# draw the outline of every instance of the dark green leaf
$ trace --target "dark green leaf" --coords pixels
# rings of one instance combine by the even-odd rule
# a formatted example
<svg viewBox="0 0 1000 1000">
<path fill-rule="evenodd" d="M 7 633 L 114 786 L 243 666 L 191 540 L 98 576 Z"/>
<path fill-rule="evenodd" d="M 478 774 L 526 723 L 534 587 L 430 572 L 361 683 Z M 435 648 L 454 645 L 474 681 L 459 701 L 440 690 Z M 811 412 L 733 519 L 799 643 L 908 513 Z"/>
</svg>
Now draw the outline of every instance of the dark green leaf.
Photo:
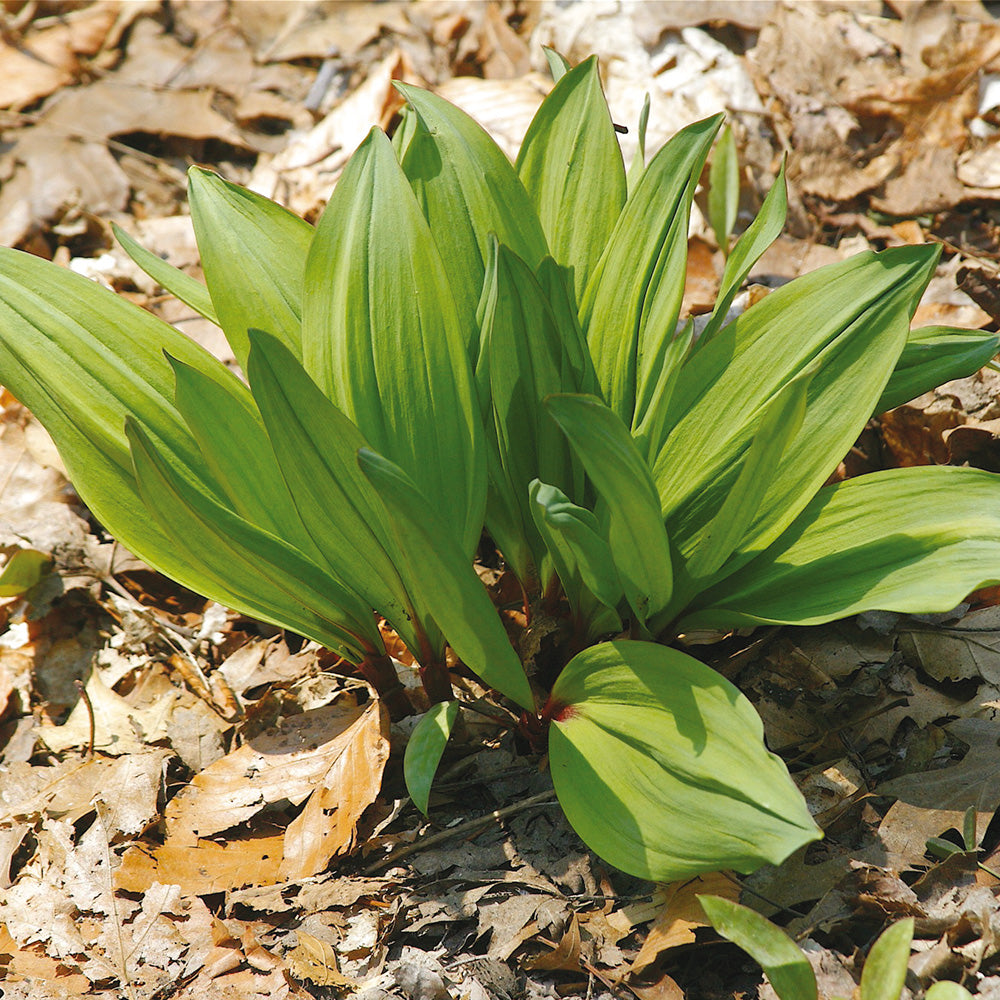
<svg viewBox="0 0 1000 1000">
<path fill-rule="evenodd" d="M 459 713 L 459 701 L 450 701 L 433 704 L 414 729 L 406 746 L 404 758 L 404 779 L 411 798 L 422 814 L 427 815 L 431 786 L 445 748 Z"/>
</svg>

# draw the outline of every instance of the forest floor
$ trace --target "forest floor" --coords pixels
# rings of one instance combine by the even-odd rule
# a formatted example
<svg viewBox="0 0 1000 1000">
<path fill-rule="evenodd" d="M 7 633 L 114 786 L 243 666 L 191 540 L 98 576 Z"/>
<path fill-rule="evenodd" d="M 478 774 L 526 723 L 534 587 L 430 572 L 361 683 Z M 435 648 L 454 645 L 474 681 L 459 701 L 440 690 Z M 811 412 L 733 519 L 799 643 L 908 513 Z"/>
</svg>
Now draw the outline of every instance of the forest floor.
<svg viewBox="0 0 1000 1000">
<path fill-rule="evenodd" d="M 956 978 L 981 996 L 1000 997 L 1000 716 L 1000 594 L 983 591 L 946 616 L 869 615 L 828 626 L 686 637 L 690 649 L 739 685 L 762 714 L 769 746 L 786 759 L 827 837 L 780 865 L 741 879 L 724 873 L 665 887 L 623 876 L 586 851 L 562 818 L 542 759 L 488 725 L 460 734 L 444 760 L 426 820 L 407 799 L 400 770 L 407 725 L 385 726 L 369 690 L 318 649 L 201 600 L 150 570 L 104 535 L 75 498 L 51 442 L 33 417 L 5 393 L 0 418 L 0 547 L 7 556 L 25 545 L 54 556 L 54 572 L 28 596 L 0 598 L 0 997 L 11 998 L 401 997 L 410 1000 L 634 996 L 644 1000 L 772 996 L 756 964 L 712 932 L 693 897 L 706 891 L 754 904 L 806 947 L 824 996 L 851 996 L 868 946 L 891 919 L 917 918 L 909 988 L 916 997 L 933 978 Z M 106 283 L 232 361 L 220 331 L 159 290 L 113 242 L 112 221 L 173 264 L 198 275 L 198 257 L 186 205 L 185 168 L 202 163 L 316 220 L 348 156 L 373 123 L 392 129 L 401 103 L 390 82 L 399 78 L 431 88 L 475 116 L 512 156 L 550 81 L 541 51 L 548 44 L 576 62 L 596 51 L 628 163 L 644 94 L 653 97 L 646 149 L 654 150 L 681 125 L 726 109 L 739 143 L 744 228 L 788 153 L 789 226 L 752 272 L 750 296 L 857 251 L 934 240 L 945 252 L 914 322 L 996 330 L 1000 314 L 1000 23 L 978 2 L 604 2 L 214 2 L 97 0 L 89 3 L 5 3 L 0 10 L 0 244 L 28 250 Z M 842 477 L 893 466 L 954 463 L 1000 471 L 1000 375 L 985 369 L 875 419 L 837 472 Z M 685 312 L 706 312 L 716 293 L 723 258 L 707 223 L 692 221 Z M 977 847 L 942 860 L 926 850 L 931 838 L 956 839 L 971 806 Z M 246 794 L 246 769 L 270 769 L 263 796 Z M 336 787 L 336 805 L 318 797 L 320 784 Z"/>
</svg>

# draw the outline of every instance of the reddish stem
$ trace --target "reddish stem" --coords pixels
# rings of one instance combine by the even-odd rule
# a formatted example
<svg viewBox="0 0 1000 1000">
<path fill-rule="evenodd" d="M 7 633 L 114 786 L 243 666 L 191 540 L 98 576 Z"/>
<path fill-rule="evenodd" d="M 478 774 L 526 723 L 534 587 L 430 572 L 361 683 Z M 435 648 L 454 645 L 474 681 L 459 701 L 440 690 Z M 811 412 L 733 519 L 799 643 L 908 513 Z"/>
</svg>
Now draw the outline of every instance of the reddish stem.
<svg viewBox="0 0 1000 1000">
<path fill-rule="evenodd" d="M 432 704 L 454 700 L 448 669 L 445 663 L 434 659 L 419 667 L 419 672 L 424 689 L 429 699 Z"/>
<path fill-rule="evenodd" d="M 388 655 L 372 655 L 360 664 L 358 669 L 375 690 L 387 708 L 393 721 L 397 721 L 413 713 L 413 707 Z"/>
</svg>

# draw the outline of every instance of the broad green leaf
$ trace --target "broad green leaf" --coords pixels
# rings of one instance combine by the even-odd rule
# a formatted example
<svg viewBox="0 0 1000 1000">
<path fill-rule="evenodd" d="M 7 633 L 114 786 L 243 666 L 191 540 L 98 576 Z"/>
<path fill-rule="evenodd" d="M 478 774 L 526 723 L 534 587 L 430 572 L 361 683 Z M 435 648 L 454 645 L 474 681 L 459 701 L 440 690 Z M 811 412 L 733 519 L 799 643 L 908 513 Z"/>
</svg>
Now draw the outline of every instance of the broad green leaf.
<svg viewBox="0 0 1000 1000">
<path fill-rule="evenodd" d="M 877 404 L 874 413 L 880 413 L 903 404 L 948 381 L 971 375 L 987 364 L 1000 349 L 1000 334 L 984 331 L 941 326 L 930 326 L 911 330 L 904 348 L 887 386 Z"/>
<path fill-rule="evenodd" d="M 1000 583 L 1000 477 L 973 468 L 923 467 L 882 471 L 823 488 L 772 546 L 735 574 L 699 596 L 679 624 L 680 629 L 756 623 L 818 624 L 872 609 L 922 614 L 949 610 L 979 587 Z"/>
<path fill-rule="evenodd" d="M 863 966 L 860 985 L 860 1000 L 898 1000 L 904 987 L 914 928 L 914 919 L 910 917 L 896 922 L 883 932 L 872 946 Z"/>
<path fill-rule="evenodd" d="M 211 497 L 161 450 L 135 420 L 127 417 L 126 428 L 142 501 L 175 547 L 189 549 L 195 576 L 188 585 L 209 598 L 268 622 L 290 628 L 333 649 L 352 662 L 358 663 L 383 647 L 372 612 L 335 579 L 278 536 L 253 525 Z"/>
<path fill-rule="evenodd" d="M 411 798 L 422 814 L 427 815 L 431 786 L 445 748 L 459 713 L 459 701 L 449 701 L 434 704 L 415 727 L 407 744 L 404 756 L 404 779 Z"/>
<path fill-rule="evenodd" d="M 669 141 L 653 158 L 629 198 L 581 299 L 580 320 L 587 337 L 602 392 L 609 405 L 630 428 L 640 424 L 652 398 L 665 355 L 673 338 L 684 289 L 689 215 L 695 187 L 722 115 L 688 126 Z"/>
<path fill-rule="evenodd" d="M 646 466 L 625 426 L 611 410 L 595 397 L 579 395 L 550 396 L 546 404 L 583 464 L 608 512 L 608 542 L 614 555 L 626 597 L 642 624 L 652 620 L 669 604 L 672 587 L 671 555 L 655 489 Z"/>
<path fill-rule="evenodd" d="M 225 501 L 174 403 L 174 374 L 164 351 L 217 380 L 229 377 L 222 365 L 202 348 L 170 326 L 94 282 L 28 254 L 0 248 L 0 381 L 38 417 L 54 439 L 76 490 L 98 520 L 133 553 L 184 585 L 196 589 L 197 576 L 191 556 L 168 537 L 148 514 L 138 494 L 124 426 L 126 414 L 132 413 L 162 446 L 170 450 L 221 502 Z"/>
<path fill-rule="evenodd" d="M 193 309 L 204 318 L 219 326 L 219 321 L 209 291 L 204 284 L 175 267 L 144 247 L 113 222 L 112 227 L 115 237 L 128 255 L 143 271 L 157 282 L 162 288 Z"/>
<path fill-rule="evenodd" d="M 420 124 L 415 112 L 411 107 L 404 105 L 400 110 L 400 121 L 392 136 L 391 142 L 398 160 L 402 162 L 409 144 L 419 128 Z"/>
<path fill-rule="evenodd" d="M 313 227 L 278 204 L 243 187 L 229 183 L 210 171 L 193 166 L 189 171 L 189 203 L 204 275 L 221 326 L 241 367 L 245 367 L 249 346 L 247 332 L 249 328 L 265 329 L 283 341 L 297 356 L 301 354 L 301 304 L 305 261 L 314 232 Z"/>
<path fill-rule="evenodd" d="M 554 49 L 547 46 L 542 46 L 543 51 L 554 83 L 557 83 L 565 73 L 571 69 L 571 65 L 567 59 Z"/>
<path fill-rule="evenodd" d="M 21 595 L 37 585 L 48 573 L 52 566 L 53 561 L 50 555 L 31 548 L 19 548 L 9 558 L 0 572 L 0 597 L 7 598 Z"/>
<path fill-rule="evenodd" d="M 505 694 L 523 708 L 533 711 L 534 699 L 522 666 L 509 641 L 496 611 L 466 555 L 460 550 L 453 534 L 442 521 L 440 504 L 432 506 L 402 469 L 383 457 L 363 448 L 357 455 L 361 468 L 378 491 L 392 515 L 392 526 L 402 558 L 409 563 L 409 574 L 422 588 L 416 595 L 421 605 L 427 609 L 458 656 L 489 685 Z"/>
<path fill-rule="evenodd" d="M 550 767 L 559 800 L 571 824 L 588 846 L 609 863 L 640 878 L 670 882 L 725 868 L 747 873 L 765 863 L 781 863 L 792 851 L 821 836 L 782 761 L 764 748 L 762 722 L 738 689 L 708 667 L 677 650 L 647 642 L 617 641 L 592 647 L 574 657 L 557 679 L 545 711 L 552 721 L 549 734 Z"/>
<path fill-rule="evenodd" d="M 925 1000 L 973 1000 L 972 994 L 958 983 L 952 981 L 942 980 L 932 984 L 925 994 Z"/>
<path fill-rule="evenodd" d="M 708 523 L 699 537 L 685 568 L 689 576 L 696 580 L 709 577 L 716 572 L 736 549 L 754 519 L 760 504 L 770 487 L 788 443 L 795 437 L 802 425 L 806 408 L 806 394 L 813 372 L 807 370 L 782 388 L 768 405 L 747 450 L 734 484 L 726 496 L 718 512 Z"/>
<path fill-rule="evenodd" d="M 777 177 L 756 217 L 740 238 L 728 256 L 715 306 L 698 342 L 700 347 L 708 343 L 725 321 L 728 312 L 736 295 L 755 263 L 780 234 L 787 214 L 787 194 L 784 159 Z"/>
<path fill-rule="evenodd" d="M 555 261 L 573 270 L 575 294 L 579 300 L 607 244 L 628 195 L 623 160 L 614 127 L 601 86 L 596 55 L 563 74 L 536 113 L 524 137 L 516 163 L 518 173 L 536 209 Z"/>
<path fill-rule="evenodd" d="M 347 164 L 321 220 L 307 261 L 303 310 L 303 366 L 323 392 L 357 426 L 373 449 L 400 465 L 438 509 L 469 558 L 480 540 L 486 498 L 486 466 L 480 413 L 467 352 L 467 337 L 460 324 L 445 269 L 421 210 L 384 134 L 374 128 Z"/>
<path fill-rule="evenodd" d="M 749 908 L 717 896 L 699 895 L 698 900 L 716 931 L 746 952 L 761 966 L 779 1000 L 816 1000 L 818 992 L 815 974 L 806 956 L 787 934 L 759 913 Z"/>
<path fill-rule="evenodd" d="M 487 524 L 497 544 L 523 585 L 536 578 L 545 550 L 529 508 L 528 486 L 536 477 L 549 482 L 577 498 L 583 496 L 583 467 L 575 460 L 565 435 L 542 403 L 552 393 L 580 391 L 580 372 L 576 372 L 546 297 L 528 265 L 505 246 L 495 246 L 480 306 L 482 342 L 477 375 L 480 400 L 489 404 L 487 437 L 496 446 L 495 460 L 490 463 L 490 496 L 504 505 L 502 518 L 490 518 L 492 503 L 487 505 Z"/>
<path fill-rule="evenodd" d="M 709 220 L 720 248 L 725 257 L 729 257 L 729 237 L 737 218 L 740 190 L 738 154 L 732 129 L 728 124 L 722 131 L 712 156 L 709 172 L 708 207 Z"/>
<path fill-rule="evenodd" d="M 703 529 L 721 508 L 738 475 L 745 454 L 770 401 L 786 384 L 806 371 L 813 371 L 802 428 L 784 451 L 770 485 L 737 549 L 742 561 L 769 545 L 809 502 L 863 429 L 903 347 L 911 313 L 933 270 L 938 251 L 922 247 L 906 247 L 876 255 L 867 253 L 808 275 L 776 291 L 736 319 L 686 362 L 664 425 L 671 429 L 652 469 L 670 537 L 681 553 L 689 558 Z M 730 573 L 741 565 L 738 561 L 727 564 Z"/>
<path fill-rule="evenodd" d="M 637 148 L 627 174 L 627 187 L 630 195 L 635 189 L 645 170 L 646 137 L 650 107 L 650 94 L 646 92 L 638 122 L 637 135 Z"/>
<path fill-rule="evenodd" d="M 475 315 L 486 272 L 490 238 L 496 238 L 535 268 L 548 252 L 544 233 L 533 206 L 513 166 L 491 137 L 470 117 L 442 98 L 419 88 L 399 83 L 395 86 L 409 102 L 418 122 L 400 162 L 431 230 L 445 268 L 468 343 L 470 362 L 474 364 L 478 351 Z"/>
<path fill-rule="evenodd" d="M 667 344 L 660 361 L 660 367 L 648 397 L 648 404 L 641 416 L 633 425 L 632 436 L 640 452 L 648 464 L 659 453 L 665 441 L 667 429 L 666 424 L 671 399 L 683 366 L 691 351 L 694 340 L 694 319 L 689 319 L 681 331 Z"/>
<path fill-rule="evenodd" d="M 535 480 L 530 484 L 529 495 L 532 514 L 578 626 L 586 629 L 589 638 L 620 631 L 622 624 L 616 609 L 624 595 L 611 550 L 593 513 L 573 503 L 557 488 Z"/>
<path fill-rule="evenodd" d="M 276 464 L 276 459 L 255 402 L 245 384 L 225 369 L 220 378 L 214 379 L 192 367 L 167 356 L 174 369 L 176 381 L 175 404 L 197 443 L 208 467 L 235 512 L 255 525 L 283 537 L 315 558 L 319 552 L 301 524 L 287 486 Z"/>
<path fill-rule="evenodd" d="M 247 373 L 280 469 L 302 521 L 321 557 L 340 579 L 388 619 L 415 656 L 420 654 L 420 641 L 414 627 L 417 616 L 400 575 L 387 515 L 376 491 L 357 465 L 357 451 L 368 445 L 363 435 L 319 390 L 289 350 L 271 336 L 252 329 Z"/>
</svg>

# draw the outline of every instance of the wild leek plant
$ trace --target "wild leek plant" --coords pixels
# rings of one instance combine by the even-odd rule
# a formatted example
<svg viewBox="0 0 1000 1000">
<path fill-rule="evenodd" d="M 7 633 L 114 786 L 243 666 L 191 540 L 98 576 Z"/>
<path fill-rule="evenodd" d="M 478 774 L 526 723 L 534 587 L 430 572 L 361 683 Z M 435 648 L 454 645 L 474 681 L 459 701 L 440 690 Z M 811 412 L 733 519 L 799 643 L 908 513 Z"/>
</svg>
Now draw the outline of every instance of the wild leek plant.
<svg viewBox="0 0 1000 1000">
<path fill-rule="evenodd" d="M 176 330 L 92 282 L 21 252 L 0 252 L 0 378 L 51 431 L 78 492 L 105 528 L 150 564 L 196 592 L 327 645 L 363 672 L 399 715 L 408 710 L 376 619 L 384 617 L 415 657 L 434 708 L 415 731 L 405 762 L 413 798 L 426 811 L 431 780 L 458 711 L 445 663 L 445 647 L 522 713 L 520 728 L 547 751 L 556 791 L 574 828 L 608 862 L 643 877 L 670 880 L 721 867 L 746 872 L 820 836 L 782 762 L 765 748 L 759 717 L 731 683 L 668 643 L 690 627 L 819 623 L 871 608 L 939 612 L 1000 575 L 1000 478 L 966 468 L 902 469 L 823 487 L 872 414 L 980 365 L 996 350 L 996 338 L 939 328 L 909 333 L 910 318 L 937 261 L 937 247 L 915 246 L 863 254 L 788 283 L 728 324 L 726 314 L 749 270 L 784 225 L 784 176 L 728 256 L 718 301 L 697 341 L 689 324 L 678 333 L 691 203 L 722 116 L 695 123 L 627 173 L 593 58 L 569 70 L 553 56 L 558 81 L 531 123 L 515 166 L 468 116 L 431 93 L 399 84 L 410 107 L 392 141 L 374 129 L 351 158 L 316 229 L 267 200 L 196 167 L 190 173 L 190 205 L 207 288 L 120 235 L 127 250 L 158 282 L 223 329 L 247 379 L 243 381 Z M 524 590 L 526 609 L 553 628 L 545 669 L 526 671 L 472 563 L 485 530 Z"/>
</svg>

